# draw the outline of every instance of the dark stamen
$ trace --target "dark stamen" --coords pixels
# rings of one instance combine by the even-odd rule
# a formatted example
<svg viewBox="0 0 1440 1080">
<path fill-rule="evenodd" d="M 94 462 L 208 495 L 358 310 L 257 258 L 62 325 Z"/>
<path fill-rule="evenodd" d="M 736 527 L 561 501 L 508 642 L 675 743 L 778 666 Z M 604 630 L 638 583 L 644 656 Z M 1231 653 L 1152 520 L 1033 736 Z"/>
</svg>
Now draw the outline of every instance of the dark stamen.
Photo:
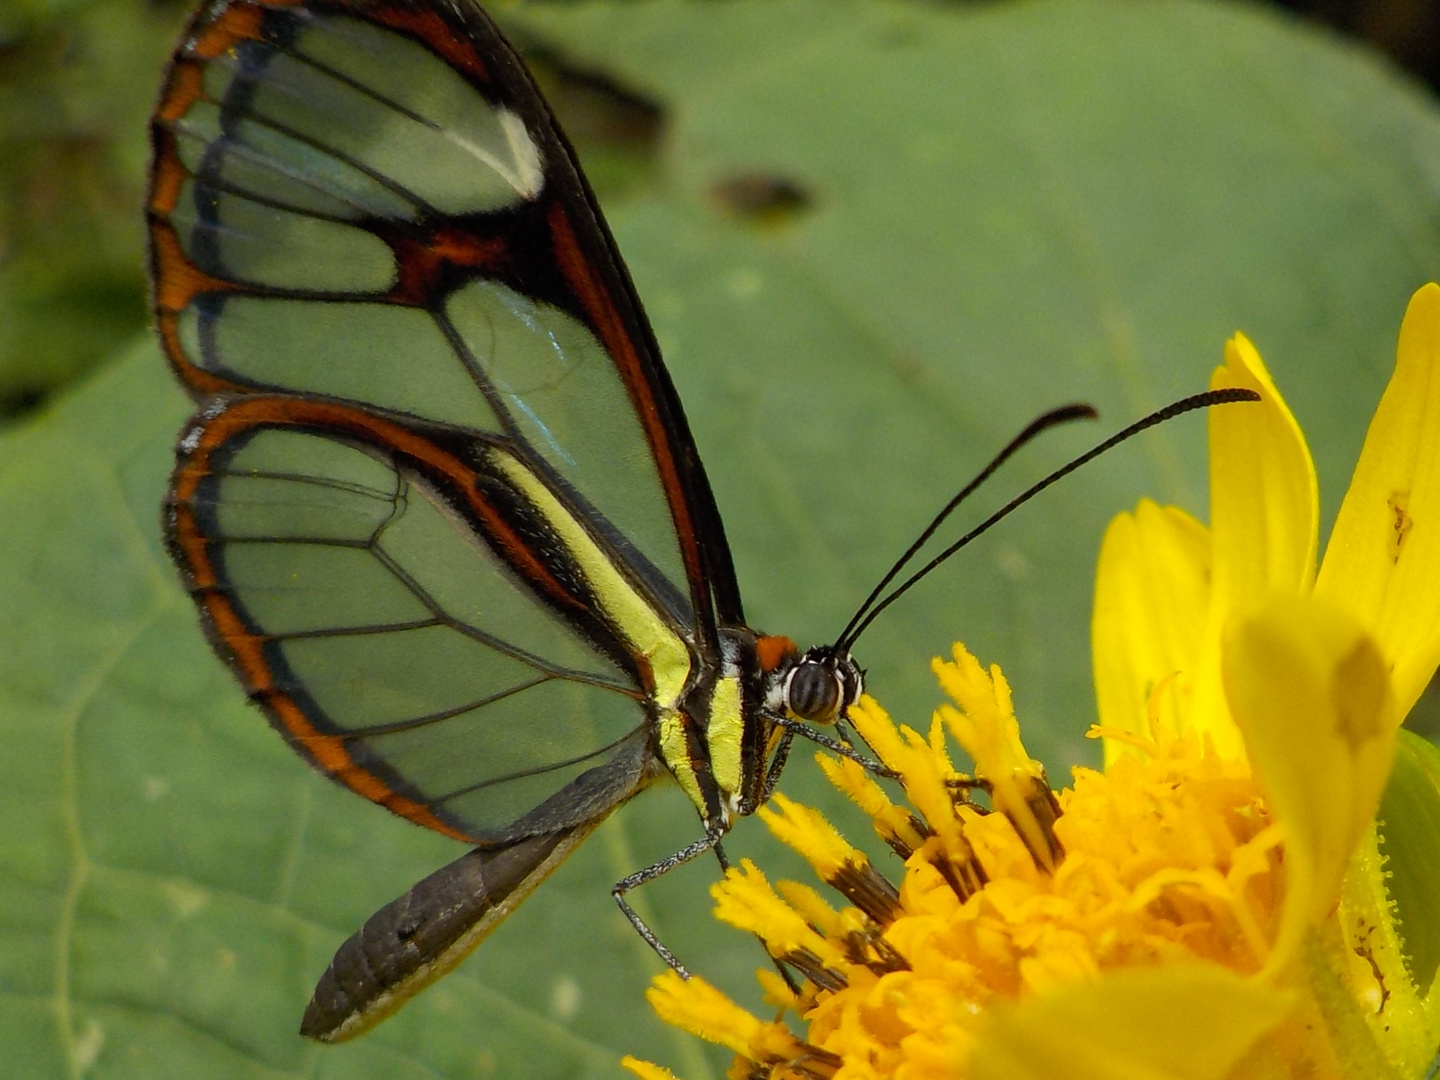
<svg viewBox="0 0 1440 1080">
<path fill-rule="evenodd" d="M 832 877 L 826 879 L 827 883 L 863 912 L 873 921 L 882 928 L 893 922 L 900 912 L 899 890 L 866 861 L 860 862 L 847 861 Z"/>
<path fill-rule="evenodd" d="M 818 956 L 810 950 L 804 948 L 785 952 L 779 959 L 795 968 L 806 979 L 822 990 L 838 991 L 847 987 L 848 982 L 843 973 L 825 966 Z"/>
</svg>

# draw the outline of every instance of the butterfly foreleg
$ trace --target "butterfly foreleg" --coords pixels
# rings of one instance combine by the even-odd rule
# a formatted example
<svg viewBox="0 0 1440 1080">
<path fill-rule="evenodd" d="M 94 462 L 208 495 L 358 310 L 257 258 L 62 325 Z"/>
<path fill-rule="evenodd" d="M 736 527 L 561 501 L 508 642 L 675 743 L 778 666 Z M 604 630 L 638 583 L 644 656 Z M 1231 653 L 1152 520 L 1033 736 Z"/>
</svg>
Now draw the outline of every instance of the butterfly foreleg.
<svg viewBox="0 0 1440 1080">
<path fill-rule="evenodd" d="M 793 730 L 786 726 L 768 764 L 759 800 L 760 805 L 766 804 L 772 796 L 785 767 L 795 734 Z"/>
<path fill-rule="evenodd" d="M 847 742 L 832 738 L 816 730 L 807 724 L 788 718 L 777 718 L 775 722 L 785 730 L 787 734 L 801 736 L 823 747 L 840 756 L 855 762 L 871 774 L 890 779 L 899 779 L 899 774 L 875 759 L 863 755 Z M 767 773 L 767 785 L 773 782 Z"/>
</svg>

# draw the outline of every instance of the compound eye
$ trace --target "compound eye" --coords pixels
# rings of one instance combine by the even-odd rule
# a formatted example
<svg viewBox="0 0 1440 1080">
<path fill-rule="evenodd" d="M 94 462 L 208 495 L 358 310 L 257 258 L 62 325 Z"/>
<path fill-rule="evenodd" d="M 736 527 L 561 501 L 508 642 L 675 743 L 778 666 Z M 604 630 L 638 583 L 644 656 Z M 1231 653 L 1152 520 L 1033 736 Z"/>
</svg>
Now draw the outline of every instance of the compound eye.
<svg viewBox="0 0 1440 1080">
<path fill-rule="evenodd" d="M 793 714 L 807 721 L 825 724 L 834 722 L 841 703 L 842 688 L 838 676 L 827 665 L 812 661 L 802 661 L 793 669 L 786 687 L 786 705 Z"/>
</svg>

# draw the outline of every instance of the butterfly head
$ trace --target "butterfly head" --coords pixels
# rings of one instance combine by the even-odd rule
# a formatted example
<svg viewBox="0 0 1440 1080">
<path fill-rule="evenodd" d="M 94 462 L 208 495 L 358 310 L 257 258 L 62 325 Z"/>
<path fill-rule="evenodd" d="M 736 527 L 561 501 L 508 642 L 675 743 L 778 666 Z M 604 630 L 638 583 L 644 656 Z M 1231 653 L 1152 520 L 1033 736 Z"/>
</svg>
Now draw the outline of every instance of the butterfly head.
<svg viewBox="0 0 1440 1080">
<path fill-rule="evenodd" d="M 782 687 L 784 708 L 790 716 L 811 723 L 826 725 L 835 723 L 856 702 L 863 691 L 865 673 L 856 663 L 848 651 L 831 646 L 812 647 L 796 659 L 785 675 Z"/>
</svg>

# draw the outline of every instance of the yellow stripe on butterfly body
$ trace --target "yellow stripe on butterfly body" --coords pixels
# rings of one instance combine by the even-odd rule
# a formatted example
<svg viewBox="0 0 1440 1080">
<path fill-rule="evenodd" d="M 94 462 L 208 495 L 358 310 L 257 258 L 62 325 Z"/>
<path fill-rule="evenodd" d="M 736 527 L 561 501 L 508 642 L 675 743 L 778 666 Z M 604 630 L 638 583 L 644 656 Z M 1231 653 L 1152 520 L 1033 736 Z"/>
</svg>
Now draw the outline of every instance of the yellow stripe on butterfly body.
<svg viewBox="0 0 1440 1080">
<path fill-rule="evenodd" d="M 710 712 L 706 729 L 706 740 L 709 751 L 712 773 L 720 790 L 732 795 L 742 788 L 742 739 L 745 723 L 742 708 L 743 701 L 739 676 L 726 676 L 716 680 L 710 703 Z"/>
<path fill-rule="evenodd" d="M 691 761 L 683 716 L 678 710 L 661 713 L 658 721 L 660 754 L 687 796 L 703 815 L 705 811 L 705 801 L 698 777 Z"/>
<path fill-rule="evenodd" d="M 679 703 L 690 676 L 692 663 L 688 645 L 624 576 L 588 532 L 537 475 L 512 456 L 499 450 L 493 452 L 493 462 L 500 473 L 525 497 L 555 531 L 595 594 L 606 620 L 638 655 L 645 657 L 651 668 L 654 687 L 652 702 L 658 713 L 660 753 L 688 797 L 704 814 L 705 798 L 689 754 Z M 738 779 L 738 730 L 735 737 L 737 755 L 735 773 Z M 738 681 L 734 713 L 738 724 Z"/>
</svg>

